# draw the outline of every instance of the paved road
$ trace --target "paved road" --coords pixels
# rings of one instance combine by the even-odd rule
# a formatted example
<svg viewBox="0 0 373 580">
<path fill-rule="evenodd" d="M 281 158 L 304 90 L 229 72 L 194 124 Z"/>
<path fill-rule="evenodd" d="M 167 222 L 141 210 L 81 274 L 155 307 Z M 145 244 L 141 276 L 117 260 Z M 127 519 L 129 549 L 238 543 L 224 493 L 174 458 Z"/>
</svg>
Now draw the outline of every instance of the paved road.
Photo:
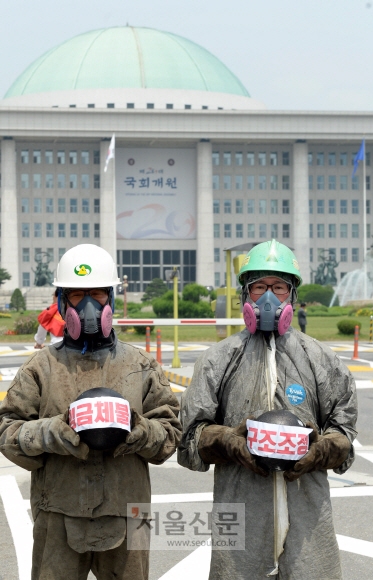
<svg viewBox="0 0 373 580">
<path fill-rule="evenodd" d="M 331 472 L 329 477 L 334 513 L 335 525 L 341 552 L 344 580 L 372 580 L 373 530 L 371 523 L 373 519 L 373 432 L 371 418 L 373 414 L 373 349 L 371 345 L 361 346 L 358 361 L 352 361 L 352 345 L 339 345 L 335 343 L 330 345 L 351 369 L 357 380 L 360 415 L 358 423 L 359 436 L 356 448 L 357 458 L 351 469 L 342 477 Z M 4 457 L 0 455 L 0 580 L 29 580 L 29 561 L 31 546 L 31 522 L 29 508 L 29 473 L 8 462 Z M 209 510 L 213 485 L 213 469 L 206 473 L 194 473 L 177 466 L 174 456 L 164 466 L 150 466 L 154 508 L 161 512 L 165 504 L 185 514 L 190 509 L 201 513 Z M 209 554 L 208 549 L 202 547 L 192 551 L 151 551 L 150 580 L 182 580 L 193 576 L 201 580 L 207 580 Z M 13 353 L 3 354 L 0 347 L 0 368 L 12 368 L 11 361 L 16 366 L 28 356 L 23 345 L 10 345 Z M 186 372 L 185 365 L 193 363 L 201 351 L 181 351 L 180 356 L 184 368 L 178 372 Z M 10 382 L 5 380 L 0 385 L 0 391 L 6 390 Z M 172 360 L 173 352 L 163 354 L 165 364 L 168 359 Z M 16 349 L 21 350 L 21 354 L 13 355 Z"/>
</svg>

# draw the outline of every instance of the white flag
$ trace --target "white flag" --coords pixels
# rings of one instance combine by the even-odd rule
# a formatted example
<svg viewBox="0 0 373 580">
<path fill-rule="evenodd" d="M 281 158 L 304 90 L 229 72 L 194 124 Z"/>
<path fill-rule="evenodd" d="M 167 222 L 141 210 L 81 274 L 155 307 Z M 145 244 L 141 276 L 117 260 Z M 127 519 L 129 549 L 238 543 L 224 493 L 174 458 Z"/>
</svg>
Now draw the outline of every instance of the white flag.
<svg viewBox="0 0 373 580">
<path fill-rule="evenodd" d="M 104 171 L 105 173 L 107 170 L 110 159 L 114 158 L 115 156 L 115 135 L 114 133 L 111 139 L 107 155 Z"/>
</svg>

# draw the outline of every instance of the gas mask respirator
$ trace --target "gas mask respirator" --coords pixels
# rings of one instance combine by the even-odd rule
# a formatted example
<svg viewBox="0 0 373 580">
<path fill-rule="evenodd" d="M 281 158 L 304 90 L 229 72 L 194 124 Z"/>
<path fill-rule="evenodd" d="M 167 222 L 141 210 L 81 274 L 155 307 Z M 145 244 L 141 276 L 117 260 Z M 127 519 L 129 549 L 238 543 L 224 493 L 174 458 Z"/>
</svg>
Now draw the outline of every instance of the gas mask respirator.
<svg viewBox="0 0 373 580">
<path fill-rule="evenodd" d="M 251 334 L 254 334 L 257 330 L 270 332 L 277 331 L 279 335 L 285 334 L 290 326 L 293 316 L 293 308 L 291 302 L 292 290 L 287 300 L 281 302 L 272 291 L 267 290 L 255 303 L 250 297 L 248 292 L 246 301 L 243 307 L 243 315 L 246 327 Z"/>
<path fill-rule="evenodd" d="M 109 304 L 110 296 L 109 294 L 107 302 L 104 306 L 99 302 L 87 294 L 74 308 L 67 299 L 68 306 L 66 310 L 65 319 L 67 331 L 73 340 L 77 340 L 82 333 L 89 335 L 93 335 L 101 332 L 106 339 L 109 336 L 112 328 L 112 320 L 113 316 L 111 307 Z"/>
</svg>

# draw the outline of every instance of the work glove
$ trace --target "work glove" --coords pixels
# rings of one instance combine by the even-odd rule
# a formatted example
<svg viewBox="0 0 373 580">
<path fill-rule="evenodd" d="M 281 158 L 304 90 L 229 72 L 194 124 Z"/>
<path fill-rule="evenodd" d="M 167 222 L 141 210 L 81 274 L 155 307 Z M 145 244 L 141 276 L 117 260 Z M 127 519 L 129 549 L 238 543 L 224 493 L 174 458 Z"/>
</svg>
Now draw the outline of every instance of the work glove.
<svg viewBox="0 0 373 580">
<path fill-rule="evenodd" d="M 136 453 L 142 449 L 147 443 L 149 435 L 149 420 L 143 417 L 135 410 L 131 408 L 131 432 L 127 434 L 125 442 L 119 444 L 114 451 L 114 456 L 130 454 Z"/>
<path fill-rule="evenodd" d="M 59 415 L 54 417 L 25 422 L 20 429 L 19 438 L 19 445 L 24 454 L 30 456 L 36 456 L 45 452 L 63 455 L 72 455 L 79 459 L 86 460 L 90 449 L 85 443 L 81 443 L 79 436 L 66 422 L 65 415 Z"/>
<path fill-rule="evenodd" d="M 310 422 L 306 422 L 306 427 L 313 430 L 309 436 L 310 446 L 307 454 L 303 457 L 294 465 L 293 469 L 284 472 L 284 479 L 290 482 L 295 481 L 304 474 L 315 471 L 338 468 L 347 458 L 350 452 L 351 444 L 347 437 L 339 432 L 332 432 L 323 436 L 319 435 L 317 427 Z"/>
<path fill-rule="evenodd" d="M 268 472 L 257 465 L 254 458 L 248 450 L 246 439 L 247 435 L 246 418 L 237 427 L 233 428 L 225 426 L 215 425 L 206 426 L 201 433 L 198 445 L 198 451 L 200 456 L 205 463 L 212 464 L 218 464 L 235 463 L 251 470 L 255 473 L 264 477 L 268 477 Z"/>
</svg>

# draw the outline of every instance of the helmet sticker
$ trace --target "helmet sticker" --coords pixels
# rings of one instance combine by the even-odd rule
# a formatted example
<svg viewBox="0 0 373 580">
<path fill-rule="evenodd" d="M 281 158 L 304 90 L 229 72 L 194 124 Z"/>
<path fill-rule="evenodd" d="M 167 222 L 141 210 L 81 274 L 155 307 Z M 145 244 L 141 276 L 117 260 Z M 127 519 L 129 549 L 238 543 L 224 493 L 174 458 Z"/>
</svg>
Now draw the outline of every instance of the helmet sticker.
<svg viewBox="0 0 373 580">
<path fill-rule="evenodd" d="M 306 398 L 306 392 L 303 386 L 302 386 L 298 384 L 293 384 L 289 386 L 288 386 L 285 391 L 287 397 L 291 405 L 295 406 L 303 403 Z"/>
<path fill-rule="evenodd" d="M 80 264 L 82 265 L 77 265 L 74 269 L 74 273 L 79 276 L 86 276 L 90 274 L 92 270 L 92 269 L 89 265 L 85 264 Z"/>
<path fill-rule="evenodd" d="M 247 265 L 249 263 L 251 256 L 249 255 L 248 254 L 244 261 L 243 266 Z"/>
<path fill-rule="evenodd" d="M 293 259 L 293 265 L 298 271 L 299 269 L 299 265 L 297 260 L 295 259 Z"/>
</svg>

